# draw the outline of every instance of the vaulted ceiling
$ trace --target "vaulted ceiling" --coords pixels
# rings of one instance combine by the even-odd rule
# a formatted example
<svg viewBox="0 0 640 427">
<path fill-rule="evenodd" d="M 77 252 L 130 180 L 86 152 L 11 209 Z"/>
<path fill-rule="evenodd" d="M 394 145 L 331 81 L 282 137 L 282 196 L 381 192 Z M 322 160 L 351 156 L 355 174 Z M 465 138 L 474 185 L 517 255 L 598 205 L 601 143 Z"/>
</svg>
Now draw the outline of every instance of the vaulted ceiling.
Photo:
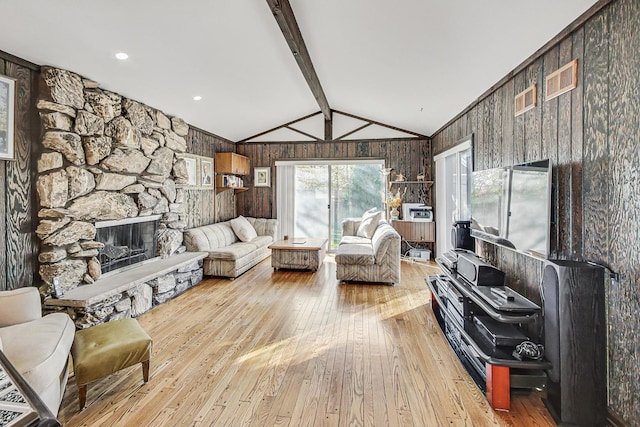
<svg viewBox="0 0 640 427">
<path fill-rule="evenodd" d="M 101 86 L 183 118 L 192 125 L 236 141 L 320 110 L 273 16 L 267 0 L 199 0 L 178 2 L 174 0 L 48 0 L 5 0 L 0 3 L 3 18 L 0 27 L 0 50 L 38 64 L 68 69 L 99 82 Z M 330 108 L 425 135 L 432 134 L 594 4 L 597 0 L 399 0 L 394 2 L 378 0 L 291 0 L 291 5 Z M 355 137 L 388 137 L 393 129 L 378 127 L 350 135 Z M 125 51 L 130 58 L 120 62 L 113 55 Z M 292 138 L 285 134 L 273 138 Z"/>
</svg>

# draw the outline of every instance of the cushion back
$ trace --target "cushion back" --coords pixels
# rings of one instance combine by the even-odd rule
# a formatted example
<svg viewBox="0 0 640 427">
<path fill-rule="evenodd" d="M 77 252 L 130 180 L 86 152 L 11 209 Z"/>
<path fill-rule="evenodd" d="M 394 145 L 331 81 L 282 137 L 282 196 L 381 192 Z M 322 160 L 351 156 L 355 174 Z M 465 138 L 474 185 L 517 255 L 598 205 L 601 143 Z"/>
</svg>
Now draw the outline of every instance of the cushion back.
<svg viewBox="0 0 640 427">
<path fill-rule="evenodd" d="M 185 245 L 188 251 L 208 251 L 225 247 L 230 245 L 238 241 L 237 237 L 228 221 L 217 223 L 190 229 L 184 232 L 184 239 Z"/>
</svg>

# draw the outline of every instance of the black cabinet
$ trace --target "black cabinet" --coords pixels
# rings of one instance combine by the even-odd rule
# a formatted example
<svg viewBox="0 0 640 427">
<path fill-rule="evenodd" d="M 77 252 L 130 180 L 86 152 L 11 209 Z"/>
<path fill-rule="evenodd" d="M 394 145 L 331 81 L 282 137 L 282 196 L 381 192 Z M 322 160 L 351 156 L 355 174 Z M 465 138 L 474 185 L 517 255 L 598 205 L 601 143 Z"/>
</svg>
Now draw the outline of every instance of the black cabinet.
<svg viewBox="0 0 640 427">
<path fill-rule="evenodd" d="M 474 286 L 458 275 L 455 269 L 449 267 L 450 263 L 443 263 L 441 258 L 436 259 L 445 274 L 438 276 L 428 276 L 426 281 L 432 292 L 432 307 L 442 329 L 455 352 L 476 383 L 486 394 L 487 398 L 494 409 L 509 410 L 511 389 L 521 388 L 525 389 L 544 388 L 546 381 L 545 370 L 550 368 L 551 364 L 547 360 L 519 359 L 512 354 L 515 346 L 528 338 L 522 331 L 521 324 L 541 321 L 541 308 L 506 286 Z"/>
</svg>

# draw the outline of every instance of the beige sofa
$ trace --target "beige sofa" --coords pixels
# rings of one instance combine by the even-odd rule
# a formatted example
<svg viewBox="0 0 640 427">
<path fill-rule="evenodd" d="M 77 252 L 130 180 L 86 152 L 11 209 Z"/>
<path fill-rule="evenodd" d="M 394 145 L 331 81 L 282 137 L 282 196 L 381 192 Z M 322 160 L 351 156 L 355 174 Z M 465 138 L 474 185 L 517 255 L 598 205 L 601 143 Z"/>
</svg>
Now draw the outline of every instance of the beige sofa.
<svg viewBox="0 0 640 427">
<path fill-rule="evenodd" d="M 400 266 L 401 238 L 395 229 L 385 220 L 380 220 L 370 238 L 357 235 L 362 219 L 345 219 L 342 224 L 342 239 L 336 252 L 335 259 L 337 267 L 337 280 L 345 281 L 376 282 L 394 284 L 400 282 Z"/>
<path fill-rule="evenodd" d="M 39 396 L 54 415 L 58 413 L 67 380 L 69 356 L 75 333 L 75 325 L 66 313 L 56 313 L 42 316 L 39 291 L 34 287 L 26 287 L 10 291 L 0 292 L 0 348 L 9 360 Z"/>
<path fill-rule="evenodd" d="M 232 220 L 190 229 L 184 232 L 184 242 L 188 251 L 208 252 L 208 256 L 204 260 L 203 267 L 205 275 L 235 278 L 248 270 L 269 256 L 272 251 L 267 247 L 275 241 L 277 229 L 277 220 L 273 219 L 256 218 L 246 217 L 246 219 L 255 231 L 256 236 L 247 241 L 241 241 L 232 226 Z"/>
</svg>

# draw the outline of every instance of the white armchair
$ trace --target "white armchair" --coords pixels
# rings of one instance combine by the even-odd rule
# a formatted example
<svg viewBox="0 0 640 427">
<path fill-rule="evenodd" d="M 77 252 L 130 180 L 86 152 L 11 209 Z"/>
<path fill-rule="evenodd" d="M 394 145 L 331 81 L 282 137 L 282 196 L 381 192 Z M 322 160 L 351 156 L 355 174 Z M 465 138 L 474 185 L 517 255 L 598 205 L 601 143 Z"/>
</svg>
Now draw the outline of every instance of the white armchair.
<svg viewBox="0 0 640 427">
<path fill-rule="evenodd" d="M 12 364 L 40 397 L 54 415 L 57 414 L 63 396 L 68 374 L 68 360 L 75 333 L 75 326 L 68 314 L 56 313 L 42 317 L 39 291 L 34 287 L 26 287 L 10 291 L 0 291 L 0 348 Z"/>
</svg>

